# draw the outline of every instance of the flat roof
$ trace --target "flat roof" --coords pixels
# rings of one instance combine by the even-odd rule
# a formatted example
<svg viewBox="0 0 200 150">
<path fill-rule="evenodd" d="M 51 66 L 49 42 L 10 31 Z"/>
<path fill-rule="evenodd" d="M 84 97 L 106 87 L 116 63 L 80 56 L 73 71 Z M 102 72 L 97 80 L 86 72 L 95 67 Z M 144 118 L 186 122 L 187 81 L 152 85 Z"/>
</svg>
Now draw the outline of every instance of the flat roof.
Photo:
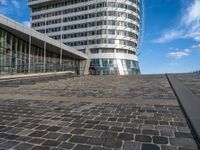
<svg viewBox="0 0 200 150">
<path fill-rule="evenodd" d="M 29 42 L 29 38 L 31 34 L 32 39 L 31 43 L 33 44 L 31 45 L 35 45 L 41 48 L 45 47 L 44 46 L 44 42 L 46 41 L 46 49 L 52 51 L 56 53 L 59 53 L 62 45 L 63 55 L 73 58 L 78 59 L 87 59 L 88 57 L 87 55 L 81 52 L 74 48 L 68 46 L 64 44 L 61 44 L 61 42 L 53 39 L 28 27 L 13 20 L 1 14 L 0 15 L 0 28 L 1 28 L 11 33 L 17 37 L 27 42 Z"/>
</svg>

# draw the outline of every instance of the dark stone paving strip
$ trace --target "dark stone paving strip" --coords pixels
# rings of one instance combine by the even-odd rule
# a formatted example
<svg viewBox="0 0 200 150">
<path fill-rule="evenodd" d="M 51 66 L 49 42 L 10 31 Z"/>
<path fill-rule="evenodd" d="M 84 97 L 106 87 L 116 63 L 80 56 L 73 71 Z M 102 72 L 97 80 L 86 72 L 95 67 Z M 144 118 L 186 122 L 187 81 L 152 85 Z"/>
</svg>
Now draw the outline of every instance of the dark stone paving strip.
<svg viewBox="0 0 200 150">
<path fill-rule="evenodd" d="M 183 109 L 192 129 L 197 142 L 199 149 L 200 147 L 200 111 L 200 102 L 199 98 L 195 95 L 183 84 L 174 76 L 176 75 L 167 75 L 167 77 L 176 95 L 179 102 Z"/>
</svg>

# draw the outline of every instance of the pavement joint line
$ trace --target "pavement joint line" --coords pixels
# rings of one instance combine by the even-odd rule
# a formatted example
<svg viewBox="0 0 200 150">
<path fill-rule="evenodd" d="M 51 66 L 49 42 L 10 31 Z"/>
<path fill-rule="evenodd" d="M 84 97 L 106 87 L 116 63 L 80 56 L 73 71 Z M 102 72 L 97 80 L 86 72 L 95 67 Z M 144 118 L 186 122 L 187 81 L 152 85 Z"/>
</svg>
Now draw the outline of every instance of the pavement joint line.
<svg viewBox="0 0 200 150">
<path fill-rule="evenodd" d="M 189 127 L 190 127 L 193 134 L 195 140 L 199 149 L 200 149 L 200 115 L 199 117 L 200 111 L 199 107 L 200 105 L 200 101 L 197 96 L 193 94 L 191 90 L 189 89 L 174 76 L 176 75 L 170 74 L 166 74 L 166 76 L 171 87 L 174 92 L 175 96 L 176 96 L 182 110 L 187 120 Z"/>
</svg>

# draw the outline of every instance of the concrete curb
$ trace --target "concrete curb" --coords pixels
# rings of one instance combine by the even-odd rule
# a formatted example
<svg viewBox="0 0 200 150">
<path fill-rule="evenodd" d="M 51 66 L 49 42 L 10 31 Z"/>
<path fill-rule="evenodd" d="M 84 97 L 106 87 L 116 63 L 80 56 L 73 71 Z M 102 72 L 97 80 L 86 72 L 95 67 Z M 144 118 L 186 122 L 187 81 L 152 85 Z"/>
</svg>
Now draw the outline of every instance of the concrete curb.
<svg viewBox="0 0 200 150">
<path fill-rule="evenodd" d="M 73 74 L 75 73 L 70 71 L 66 71 L 64 72 L 60 72 L 46 73 L 42 73 L 28 74 L 24 74 L 12 75 L 0 76 L 0 81 L 11 80 L 21 79 L 30 78 L 44 77 L 47 76 L 56 76 L 69 74 Z"/>
</svg>

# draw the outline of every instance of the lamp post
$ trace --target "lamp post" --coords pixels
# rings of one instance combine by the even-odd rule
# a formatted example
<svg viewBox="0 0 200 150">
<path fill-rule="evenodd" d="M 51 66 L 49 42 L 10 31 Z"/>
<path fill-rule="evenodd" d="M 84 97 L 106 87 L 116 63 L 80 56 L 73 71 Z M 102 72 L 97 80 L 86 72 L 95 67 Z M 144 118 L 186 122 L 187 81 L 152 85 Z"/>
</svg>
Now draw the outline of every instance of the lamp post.
<svg viewBox="0 0 200 150">
<path fill-rule="evenodd" d="M 28 63 L 29 61 L 28 66 L 28 73 L 32 72 L 31 71 L 31 47 L 32 35 L 32 31 L 30 28 L 29 40 L 29 44 L 28 57 Z M 32 15 L 31 15 L 30 19 L 30 23 L 31 23 Z M 31 24 L 30 27 L 31 29 Z"/>
<path fill-rule="evenodd" d="M 60 39 L 61 37 L 60 44 L 60 68 L 62 65 L 62 56 L 63 50 L 62 46 L 63 42 L 63 12 L 62 10 L 61 21 L 61 35 Z"/>
<path fill-rule="evenodd" d="M 45 30 L 44 43 L 44 57 L 43 68 L 43 72 L 46 72 L 46 13 L 44 17 L 45 21 Z"/>
</svg>

